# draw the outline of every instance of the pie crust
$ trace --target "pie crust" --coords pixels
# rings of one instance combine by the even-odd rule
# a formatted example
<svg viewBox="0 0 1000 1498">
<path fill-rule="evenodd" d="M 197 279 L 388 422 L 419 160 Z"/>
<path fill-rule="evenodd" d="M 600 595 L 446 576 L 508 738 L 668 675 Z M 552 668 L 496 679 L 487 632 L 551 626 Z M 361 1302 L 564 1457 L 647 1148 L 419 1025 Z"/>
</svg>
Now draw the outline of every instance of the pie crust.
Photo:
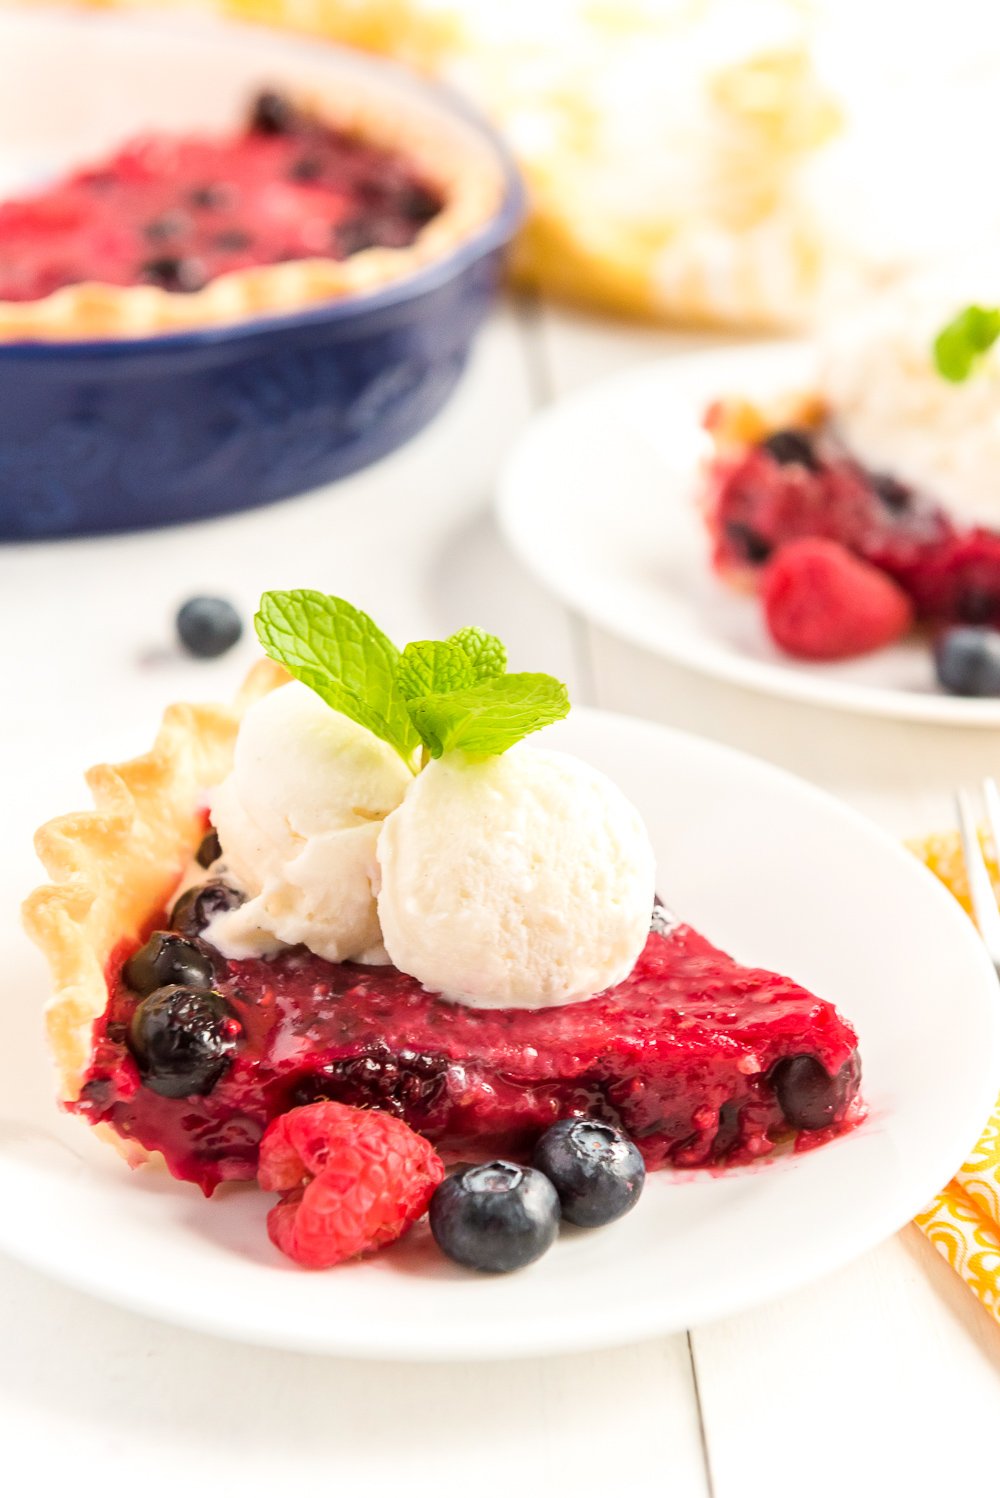
<svg viewBox="0 0 1000 1498">
<path fill-rule="evenodd" d="M 245 318 L 289 314 L 319 303 L 376 291 L 442 259 L 468 239 L 498 211 L 506 189 L 501 163 L 486 143 L 397 99 L 389 106 L 384 95 L 373 98 L 360 86 L 341 80 L 336 98 L 294 95 L 298 110 L 328 125 L 354 133 L 373 144 L 401 152 L 427 182 L 439 191 L 445 205 L 406 248 L 373 247 L 340 260 L 324 257 L 253 266 L 219 275 L 196 293 L 175 292 L 150 285 L 119 286 L 90 281 L 63 287 L 43 298 L 31 301 L 0 301 L 0 341 L 43 340 L 63 341 L 110 337 L 133 337 L 232 324 Z"/>
<path fill-rule="evenodd" d="M 99 764 L 86 775 L 96 809 L 61 816 L 45 824 L 36 835 L 36 849 L 53 883 L 39 887 L 25 901 L 22 914 L 27 932 L 45 954 L 52 972 L 53 992 L 45 1013 L 48 1039 L 60 1076 L 60 1096 L 66 1102 L 77 1100 L 90 1056 L 93 1025 L 107 1007 L 106 965 L 122 939 L 138 940 L 151 914 L 165 906 L 204 834 L 205 792 L 228 774 L 240 718 L 249 705 L 288 679 L 282 667 L 263 660 L 252 669 L 232 706 L 179 704 L 168 708 L 151 752 L 120 765 Z M 135 1141 L 124 1141 L 108 1126 L 100 1126 L 102 1136 L 116 1145 L 134 1165 L 148 1156 Z"/>
</svg>

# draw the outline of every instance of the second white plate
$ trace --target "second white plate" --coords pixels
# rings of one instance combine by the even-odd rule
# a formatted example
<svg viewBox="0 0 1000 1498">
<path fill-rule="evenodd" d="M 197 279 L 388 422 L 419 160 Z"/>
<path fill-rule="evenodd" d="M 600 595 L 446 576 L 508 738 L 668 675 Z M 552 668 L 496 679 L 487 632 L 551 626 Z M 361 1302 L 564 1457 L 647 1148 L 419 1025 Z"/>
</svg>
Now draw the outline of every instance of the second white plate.
<svg viewBox="0 0 1000 1498">
<path fill-rule="evenodd" d="M 936 689 L 930 650 L 917 638 L 867 657 L 830 665 L 806 664 L 783 656 L 768 638 L 758 601 L 730 590 L 711 572 L 708 540 L 698 509 L 699 466 L 710 445 L 700 423 L 707 404 L 723 394 L 756 396 L 809 385 L 815 354 L 803 344 L 740 346 L 681 355 L 613 377 L 564 399 L 530 424 L 511 455 L 501 479 L 497 506 L 504 534 L 523 561 L 560 599 L 594 622 L 648 650 L 705 673 L 747 687 L 838 708 L 920 721 L 1000 727 L 1000 701 L 952 698 Z"/>
</svg>

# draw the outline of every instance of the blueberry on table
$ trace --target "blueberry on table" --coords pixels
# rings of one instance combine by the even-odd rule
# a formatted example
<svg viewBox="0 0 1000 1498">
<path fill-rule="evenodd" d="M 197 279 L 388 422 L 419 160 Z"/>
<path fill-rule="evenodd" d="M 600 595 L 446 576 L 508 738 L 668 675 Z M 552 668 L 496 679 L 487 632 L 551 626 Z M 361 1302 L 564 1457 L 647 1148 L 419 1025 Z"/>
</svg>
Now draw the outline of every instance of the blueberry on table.
<svg viewBox="0 0 1000 1498">
<path fill-rule="evenodd" d="M 183 893 L 176 902 L 170 917 L 171 928 L 189 938 L 198 937 L 213 918 L 244 903 L 244 895 L 223 880 L 213 880 L 203 885 L 194 886 Z"/>
<path fill-rule="evenodd" d="M 645 1181 L 645 1164 L 635 1143 L 607 1124 L 584 1118 L 563 1120 L 549 1128 L 539 1141 L 534 1152 L 533 1165 L 556 1186 L 563 1218 L 581 1227 L 597 1227 L 612 1222 L 631 1210 L 638 1200 Z"/>
<path fill-rule="evenodd" d="M 222 996 L 217 992 L 181 985 L 170 985 L 154 991 L 138 1004 L 129 1025 L 128 1043 L 147 1088 L 167 1098 L 181 1098 L 209 1093 L 227 1068 L 241 1032 L 240 1023 Z"/>
<path fill-rule="evenodd" d="M 194 988 L 211 988 L 215 978 L 215 966 L 211 955 L 202 947 L 173 931 L 156 931 L 148 940 L 125 964 L 122 973 L 125 982 L 132 991 L 143 996 L 167 985 L 183 985 Z"/>
<path fill-rule="evenodd" d="M 540 1171 L 497 1159 L 489 1163 L 463 1166 L 438 1186 L 430 1203 L 429 1220 L 433 1237 L 445 1255 L 465 1267 L 485 1272 L 501 1273 L 521 1268 L 539 1258 L 556 1239 L 560 1214 L 559 1199 L 554 1186 Z"/>
<path fill-rule="evenodd" d="M 243 633 L 243 621 L 233 605 L 224 599 L 210 596 L 196 596 L 185 602 L 178 612 L 176 620 L 177 633 L 184 648 L 193 656 L 205 659 L 218 657 L 237 643 Z"/>
<path fill-rule="evenodd" d="M 945 631 L 935 643 L 934 656 L 937 679 L 945 690 L 955 695 L 970 697 L 987 697 L 1000 696 L 1000 632 L 986 627 L 961 626 Z"/>
</svg>

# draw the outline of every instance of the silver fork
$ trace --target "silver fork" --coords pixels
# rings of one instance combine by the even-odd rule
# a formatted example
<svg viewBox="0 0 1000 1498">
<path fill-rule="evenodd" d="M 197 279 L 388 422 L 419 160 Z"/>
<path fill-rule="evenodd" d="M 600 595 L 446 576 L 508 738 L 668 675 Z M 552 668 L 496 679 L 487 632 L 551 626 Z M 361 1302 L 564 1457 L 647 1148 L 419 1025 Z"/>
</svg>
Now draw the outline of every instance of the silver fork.
<svg viewBox="0 0 1000 1498">
<path fill-rule="evenodd" d="M 1000 977 L 1000 912 L 978 835 L 978 822 L 970 795 L 964 790 L 956 794 L 956 806 L 972 906 L 979 930 L 990 957 Z M 1000 851 L 1000 791 L 995 780 L 990 778 L 984 782 L 983 791 L 988 827 L 996 850 Z"/>
</svg>

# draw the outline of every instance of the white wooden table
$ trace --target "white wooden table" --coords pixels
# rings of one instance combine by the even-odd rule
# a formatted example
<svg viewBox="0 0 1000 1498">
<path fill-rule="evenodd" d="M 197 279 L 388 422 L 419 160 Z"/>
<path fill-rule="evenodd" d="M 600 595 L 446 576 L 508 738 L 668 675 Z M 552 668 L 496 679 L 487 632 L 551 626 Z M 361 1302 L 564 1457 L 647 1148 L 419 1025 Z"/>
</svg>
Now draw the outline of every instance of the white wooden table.
<svg viewBox="0 0 1000 1498">
<path fill-rule="evenodd" d="M 1000 1397 L 1000 1330 L 912 1227 L 849 1268 L 780 1302 L 711 1327 L 615 1352 L 514 1364 L 422 1368 L 356 1364 L 235 1347 L 115 1311 L 0 1260 L 0 1489 L 18 1498 L 56 1486 L 78 1494 L 254 1494 L 455 1495 L 636 1493 L 684 1498 L 930 1491 L 985 1480 Z M 0 625 L 6 682 L 0 763 L 15 794 L 4 810 L 4 853 L 27 889 L 34 878 L 29 833 L 46 816 L 82 803 L 81 768 L 144 749 L 167 700 L 229 694 L 253 648 L 250 642 L 216 664 L 189 663 L 165 650 L 176 603 L 199 589 L 227 593 L 249 613 L 263 587 L 314 586 L 346 594 L 368 608 L 392 634 L 409 638 L 479 622 L 508 641 L 515 668 L 551 669 L 569 681 L 575 700 L 643 715 L 727 741 L 773 760 L 833 790 L 902 836 L 948 823 L 952 786 L 997 768 L 997 734 L 902 725 L 797 706 L 703 680 L 601 634 L 545 596 L 504 549 L 488 509 L 499 459 L 531 411 L 560 393 L 624 365 L 690 347 L 695 339 L 624 329 L 530 306 L 504 309 L 487 329 L 458 397 L 427 433 L 380 466 L 333 489 L 240 518 L 139 537 L 0 550 Z"/>
</svg>

